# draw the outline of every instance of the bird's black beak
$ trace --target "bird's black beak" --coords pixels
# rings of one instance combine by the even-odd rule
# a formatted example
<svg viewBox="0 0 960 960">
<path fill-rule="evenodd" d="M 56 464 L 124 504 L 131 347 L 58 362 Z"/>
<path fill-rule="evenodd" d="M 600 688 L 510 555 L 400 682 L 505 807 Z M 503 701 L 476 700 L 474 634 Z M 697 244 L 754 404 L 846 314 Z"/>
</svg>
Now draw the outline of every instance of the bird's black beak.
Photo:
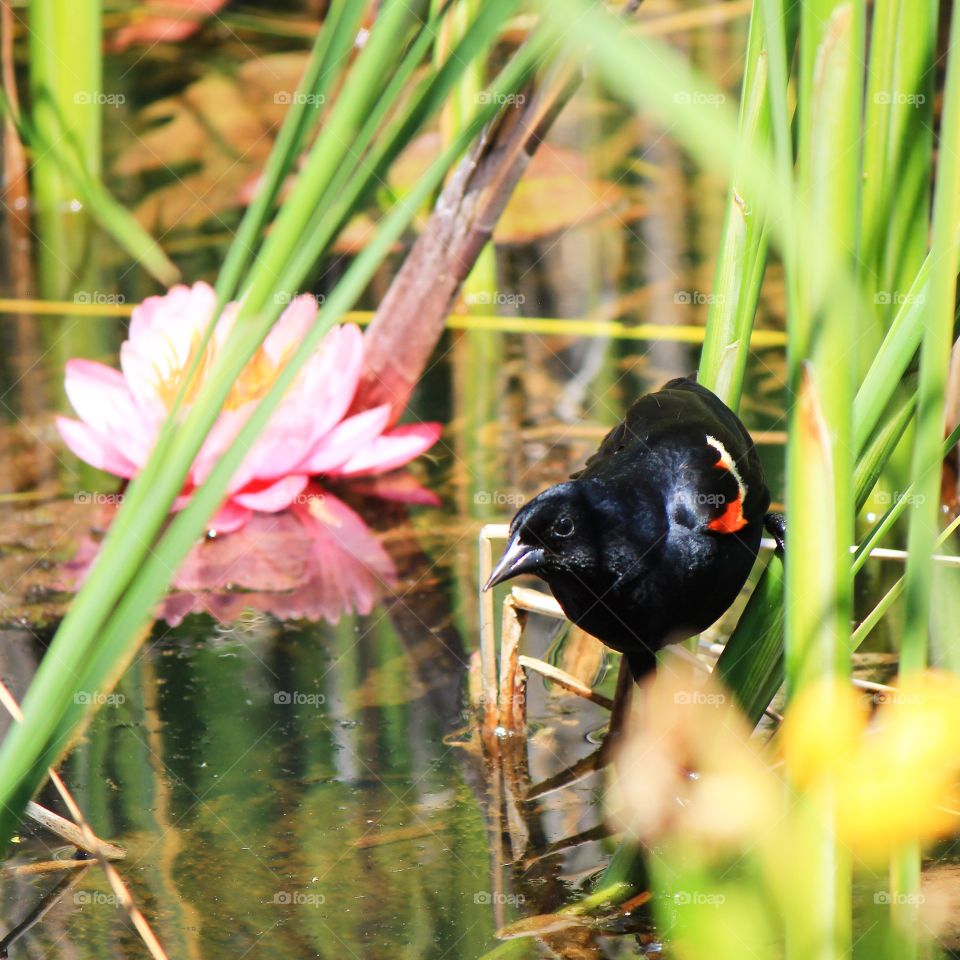
<svg viewBox="0 0 960 960">
<path fill-rule="evenodd" d="M 519 532 L 514 535 L 483 589 L 488 590 L 494 586 L 525 572 L 534 572 L 543 560 L 544 552 L 542 548 L 523 544 L 519 541 Z"/>
</svg>

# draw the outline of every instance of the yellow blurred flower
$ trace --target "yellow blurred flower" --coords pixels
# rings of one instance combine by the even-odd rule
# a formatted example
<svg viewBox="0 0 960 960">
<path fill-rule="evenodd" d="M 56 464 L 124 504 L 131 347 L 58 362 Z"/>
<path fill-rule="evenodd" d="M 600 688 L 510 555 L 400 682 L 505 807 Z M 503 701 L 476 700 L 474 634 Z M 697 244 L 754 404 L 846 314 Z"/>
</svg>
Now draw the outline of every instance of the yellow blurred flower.
<svg viewBox="0 0 960 960">
<path fill-rule="evenodd" d="M 925 842 L 960 830 L 956 796 L 960 766 L 960 678 L 951 674 L 929 671 L 905 678 L 895 691 L 882 694 L 880 705 L 870 723 L 864 701 L 848 687 L 829 679 L 805 689 L 790 705 L 779 741 L 788 772 L 795 786 L 820 798 L 834 809 L 838 838 L 862 858 L 880 860 L 907 841 Z"/>
<path fill-rule="evenodd" d="M 877 862 L 908 841 L 926 842 L 960 830 L 960 706 L 960 676 L 928 670 L 905 679 L 894 691 L 879 694 L 880 705 L 871 717 L 867 699 L 845 682 L 829 679 L 806 687 L 791 703 L 776 742 L 791 786 L 814 802 L 836 826 L 838 839 L 859 858 Z M 671 662 L 640 690 L 631 728 L 618 752 L 606 808 L 617 827 L 648 844 L 674 836 L 694 845 L 707 857 L 754 843 L 764 844 L 793 830 L 780 777 L 770 766 L 729 694 L 712 678 L 692 673 L 682 664 Z"/>
<path fill-rule="evenodd" d="M 783 755 L 787 758 L 789 771 L 794 784 L 801 788 L 810 787 L 838 774 L 850 763 L 859 745 L 867 725 L 868 711 L 864 698 L 856 694 L 849 683 L 826 677 L 822 682 L 807 685 L 792 701 L 779 735 Z"/>
</svg>

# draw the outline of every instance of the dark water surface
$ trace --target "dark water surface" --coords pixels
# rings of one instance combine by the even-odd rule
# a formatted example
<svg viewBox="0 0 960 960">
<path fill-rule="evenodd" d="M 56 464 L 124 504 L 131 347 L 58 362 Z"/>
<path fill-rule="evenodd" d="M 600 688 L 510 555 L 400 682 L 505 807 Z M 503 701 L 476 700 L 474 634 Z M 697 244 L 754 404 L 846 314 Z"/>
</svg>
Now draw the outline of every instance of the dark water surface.
<svg viewBox="0 0 960 960">
<path fill-rule="evenodd" d="M 438 636 L 380 608 L 367 617 L 348 616 L 335 626 L 283 624 L 254 613 L 228 628 L 196 615 L 173 631 L 158 625 L 148 646 L 108 699 L 63 769 L 67 781 L 98 831 L 129 850 L 121 871 L 171 956 L 376 956 L 473 957 L 490 947 L 494 925 L 524 914 L 554 911 L 576 892 L 582 875 L 602 863 L 606 853 L 598 840 L 543 857 L 550 844 L 597 826 L 598 776 L 524 809 L 521 829 L 494 810 L 492 769 L 483 761 L 463 706 L 463 657 Z M 48 895 L 55 901 L 48 914 L 11 949 L 11 956 L 140 956 L 136 939 L 98 866 L 73 872 L 73 884 L 54 894 L 61 873 L 3 879 L 4 921 L 8 931 Z M 584 734 L 605 722 L 602 710 L 564 697 L 547 704 L 535 688 L 532 707 L 541 719 L 532 738 L 530 774 L 543 779 L 595 749 Z M 15 850 L 15 865 L 68 855 L 50 835 L 28 830 Z M 522 861 L 502 865 L 491 855 L 511 829 L 526 835 Z M 26 636 L 7 634 L 5 648 L 37 652 Z"/>
</svg>

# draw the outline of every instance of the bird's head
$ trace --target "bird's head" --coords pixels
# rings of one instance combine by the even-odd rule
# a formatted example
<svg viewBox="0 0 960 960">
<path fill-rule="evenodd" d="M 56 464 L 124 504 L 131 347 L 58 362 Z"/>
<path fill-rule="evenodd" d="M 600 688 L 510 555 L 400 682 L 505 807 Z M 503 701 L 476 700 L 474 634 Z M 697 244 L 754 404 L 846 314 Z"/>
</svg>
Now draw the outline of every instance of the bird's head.
<svg viewBox="0 0 960 960">
<path fill-rule="evenodd" d="M 624 536 L 624 520 L 622 508 L 603 486 L 593 482 L 578 480 L 559 484 L 548 489 L 531 500 L 518 511 L 510 525 L 507 548 L 484 588 L 489 588 L 524 573 L 533 574 L 550 583 L 551 578 L 568 574 L 586 582 L 597 574 L 609 574 L 617 564 L 616 559 L 628 545 Z"/>
</svg>

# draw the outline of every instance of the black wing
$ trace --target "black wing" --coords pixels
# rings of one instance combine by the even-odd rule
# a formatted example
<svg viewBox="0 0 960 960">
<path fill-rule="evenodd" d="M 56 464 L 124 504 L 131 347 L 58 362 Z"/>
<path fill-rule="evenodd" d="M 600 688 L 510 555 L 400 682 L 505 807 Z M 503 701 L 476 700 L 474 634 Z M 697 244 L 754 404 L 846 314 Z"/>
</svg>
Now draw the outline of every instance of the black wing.
<svg viewBox="0 0 960 960">
<path fill-rule="evenodd" d="M 766 510 L 769 504 L 769 494 L 764 482 L 762 468 L 751 437 L 737 416 L 712 392 L 689 378 L 679 378 L 669 382 L 660 390 L 640 398 L 629 409 L 624 420 L 610 431 L 582 469 L 571 479 L 588 478 L 618 472 L 620 458 L 625 456 L 631 470 L 643 470 L 645 459 L 660 459 L 668 449 L 683 452 L 687 470 L 694 474 L 694 483 L 690 485 L 698 497 L 689 506 L 704 524 L 720 532 L 735 532 L 741 514 L 751 520 Z"/>
</svg>

